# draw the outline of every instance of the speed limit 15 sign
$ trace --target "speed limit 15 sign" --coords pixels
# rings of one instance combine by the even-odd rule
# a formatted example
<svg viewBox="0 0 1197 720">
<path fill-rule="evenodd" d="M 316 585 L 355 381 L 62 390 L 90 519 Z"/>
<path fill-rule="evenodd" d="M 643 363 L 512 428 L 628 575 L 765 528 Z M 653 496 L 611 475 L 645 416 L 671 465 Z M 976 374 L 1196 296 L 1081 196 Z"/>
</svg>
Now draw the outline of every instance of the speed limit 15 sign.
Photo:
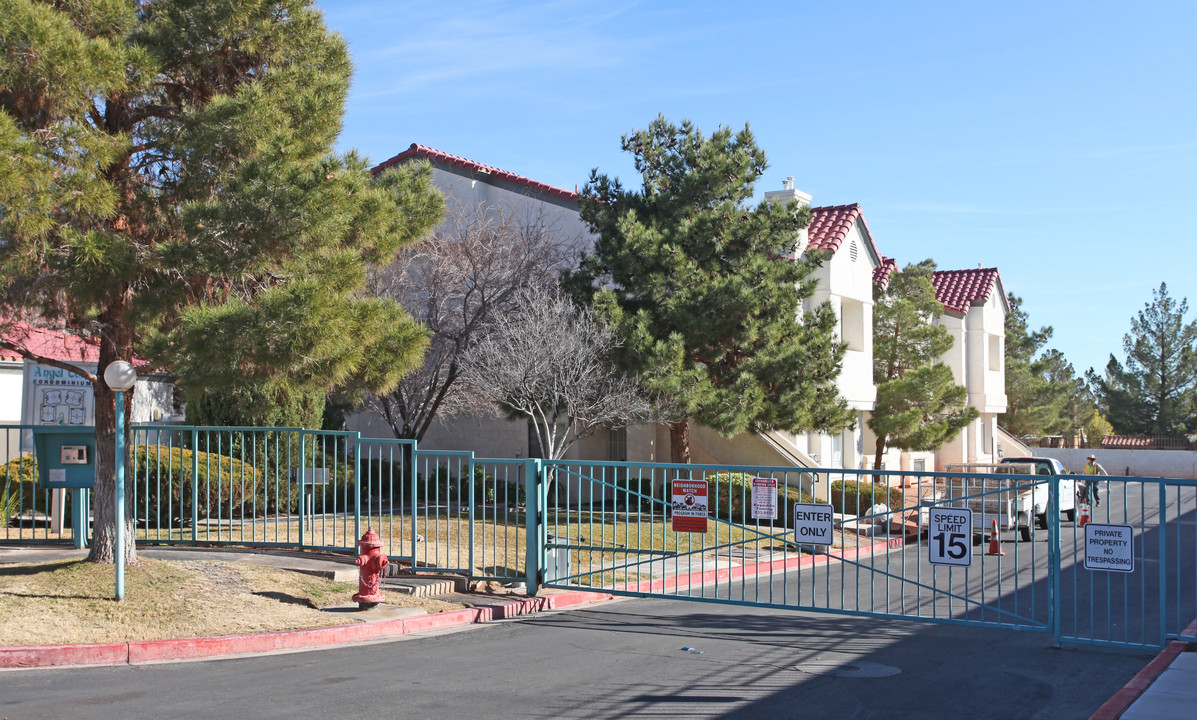
<svg viewBox="0 0 1197 720">
<path fill-rule="evenodd" d="M 970 566 L 972 562 L 972 510 L 959 508 L 931 507 L 929 511 L 928 524 L 928 558 L 930 563 L 963 566 Z"/>
</svg>

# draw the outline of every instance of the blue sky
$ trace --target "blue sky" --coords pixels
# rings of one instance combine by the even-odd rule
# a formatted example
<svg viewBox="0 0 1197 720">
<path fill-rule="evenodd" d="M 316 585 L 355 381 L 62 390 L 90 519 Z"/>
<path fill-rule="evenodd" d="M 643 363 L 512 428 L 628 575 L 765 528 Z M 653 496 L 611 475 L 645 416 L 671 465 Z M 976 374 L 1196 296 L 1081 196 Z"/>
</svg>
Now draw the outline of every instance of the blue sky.
<svg viewBox="0 0 1197 720">
<path fill-rule="evenodd" d="M 1131 319 L 1163 281 L 1172 295 L 1197 301 L 1193 215 L 1197 182 L 1197 2 L 756 2 L 736 7 L 727 2 L 398 2 L 323 0 L 326 23 L 349 41 L 356 72 L 340 144 L 382 161 L 416 142 L 569 189 L 585 184 L 592 167 L 637 184 L 630 158 L 619 150 L 620 135 L 645 127 L 659 112 L 675 122 L 688 117 L 705 130 L 749 123 L 771 166 L 756 188 L 758 197 L 790 175 L 819 205 L 859 202 L 882 253 L 904 264 L 932 257 L 943 270 L 998 266 L 1008 292 L 1022 297 L 1033 326 L 1054 326 L 1052 342 L 1082 372 L 1118 354 Z"/>
</svg>

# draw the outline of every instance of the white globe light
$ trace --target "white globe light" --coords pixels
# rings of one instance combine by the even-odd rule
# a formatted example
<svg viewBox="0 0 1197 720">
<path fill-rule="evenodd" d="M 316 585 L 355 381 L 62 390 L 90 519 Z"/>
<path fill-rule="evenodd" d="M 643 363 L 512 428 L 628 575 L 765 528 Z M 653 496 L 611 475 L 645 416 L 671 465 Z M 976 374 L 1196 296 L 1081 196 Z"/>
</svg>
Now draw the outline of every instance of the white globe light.
<svg viewBox="0 0 1197 720">
<path fill-rule="evenodd" d="M 125 361 L 115 361 L 107 366 L 104 372 L 104 379 L 107 385 L 115 391 L 127 391 L 135 385 L 137 377 L 136 372 L 131 364 Z"/>
</svg>

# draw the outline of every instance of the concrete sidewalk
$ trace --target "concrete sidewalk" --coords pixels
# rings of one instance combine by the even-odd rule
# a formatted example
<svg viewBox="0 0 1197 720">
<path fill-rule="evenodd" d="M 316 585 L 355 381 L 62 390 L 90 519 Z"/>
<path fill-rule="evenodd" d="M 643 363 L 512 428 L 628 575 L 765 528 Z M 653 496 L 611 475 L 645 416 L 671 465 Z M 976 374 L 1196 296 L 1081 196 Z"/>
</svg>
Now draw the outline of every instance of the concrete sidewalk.
<svg viewBox="0 0 1197 720">
<path fill-rule="evenodd" d="M 1095 713 L 1090 720 L 1189 720 L 1197 715 L 1197 644 L 1174 640 L 1151 662 Z M 1184 630 L 1185 637 L 1197 634 L 1197 620 Z"/>
</svg>

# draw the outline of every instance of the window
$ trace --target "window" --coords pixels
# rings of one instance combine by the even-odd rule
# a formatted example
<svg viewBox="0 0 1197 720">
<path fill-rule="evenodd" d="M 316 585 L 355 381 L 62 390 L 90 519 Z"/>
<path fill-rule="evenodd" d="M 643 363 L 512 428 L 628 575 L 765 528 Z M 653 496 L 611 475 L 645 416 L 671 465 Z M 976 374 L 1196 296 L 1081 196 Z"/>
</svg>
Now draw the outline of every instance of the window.
<svg viewBox="0 0 1197 720">
<path fill-rule="evenodd" d="M 612 428 L 608 430 L 608 460 L 613 461 L 625 461 L 628 459 L 627 454 L 627 428 Z"/>
<path fill-rule="evenodd" d="M 1002 368 L 1002 358 L 1003 354 L 1002 337 L 998 335 L 990 334 L 988 338 L 989 371 L 1000 371 Z"/>
</svg>

